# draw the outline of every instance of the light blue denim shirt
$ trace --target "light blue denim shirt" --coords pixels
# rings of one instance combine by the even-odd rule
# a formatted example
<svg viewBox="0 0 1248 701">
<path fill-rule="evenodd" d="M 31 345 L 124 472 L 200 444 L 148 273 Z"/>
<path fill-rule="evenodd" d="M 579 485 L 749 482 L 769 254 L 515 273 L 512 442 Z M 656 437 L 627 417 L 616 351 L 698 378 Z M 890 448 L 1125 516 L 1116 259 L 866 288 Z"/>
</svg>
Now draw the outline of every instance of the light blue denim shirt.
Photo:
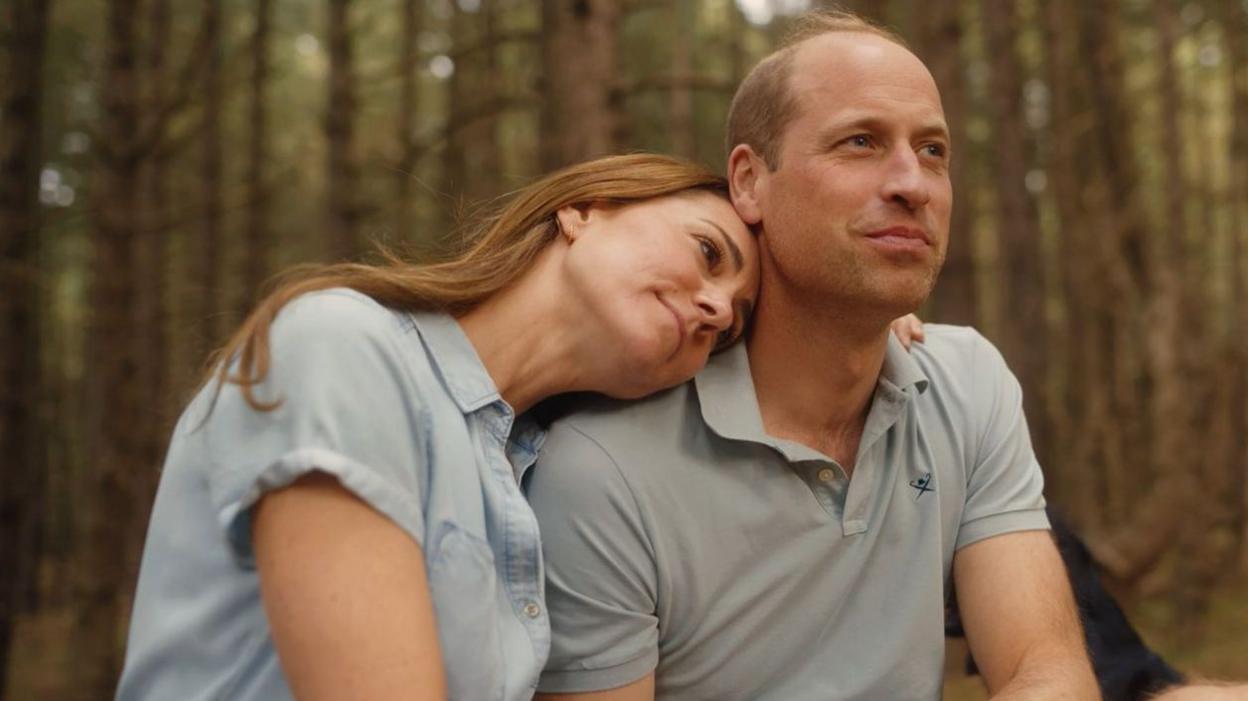
<svg viewBox="0 0 1248 701">
<path fill-rule="evenodd" d="M 526 419 L 515 420 L 455 319 L 440 313 L 394 313 L 355 291 L 336 289 L 302 296 L 283 309 L 271 330 L 272 371 L 256 393 L 261 400 L 282 399 L 281 407 L 266 413 L 249 408 L 236 385 L 226 385 L 212 407 L 212 385 L 200 392 L 179 420 L 166 461 L 144 551 L 118 700 L 290 699 L 263 607 L 251 547 L 250 512 L 261 496 L 315 470 L 334 475 L 344 487 L 397 524 L 423 547 L 451 698 L 472 701 L 530 699 L 548 652 L 551 635 L 544 602 L 538 523 L 518 487 L 519 479 L 534 461 L 544 434 Z"/>
</svg>

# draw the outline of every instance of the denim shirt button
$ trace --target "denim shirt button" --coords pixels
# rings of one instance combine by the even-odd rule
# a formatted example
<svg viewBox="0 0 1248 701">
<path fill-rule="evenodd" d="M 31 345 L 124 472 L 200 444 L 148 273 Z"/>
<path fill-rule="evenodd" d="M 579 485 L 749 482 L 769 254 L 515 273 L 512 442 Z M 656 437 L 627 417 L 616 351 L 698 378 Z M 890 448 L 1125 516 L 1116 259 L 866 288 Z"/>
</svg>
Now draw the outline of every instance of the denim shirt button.
<svg viewBox="0 0 1248 701">
<path fill-rule="evenodd" d="M 526 616 L 535 619 L 541 615 L 541 608 L 537 603 L 530 601 L 524 606 L 523 610 Z"/>
</svg>

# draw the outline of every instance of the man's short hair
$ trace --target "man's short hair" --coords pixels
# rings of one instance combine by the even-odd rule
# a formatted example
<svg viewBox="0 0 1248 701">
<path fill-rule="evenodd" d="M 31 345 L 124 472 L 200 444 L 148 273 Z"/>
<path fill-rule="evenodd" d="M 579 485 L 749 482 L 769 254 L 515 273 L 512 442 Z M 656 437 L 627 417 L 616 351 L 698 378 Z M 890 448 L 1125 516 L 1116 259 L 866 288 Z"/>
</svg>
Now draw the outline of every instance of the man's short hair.
<svg viewBox="0 0 1248 701">
<path fill-rule="evenodd" d="M 763 157 L 769 169 L 774 170 L 779 166 L 780 143 L 784 130 L 797 112 L 797 103 L 789 85 L 795 56 L 799 45 L 807 40 L 827 33 L 850 32 L 873 34 L 905 47 L 905 41 L 896 33 L 848 11 L 831 9 L 808 12 L 797 18 L 778 48 L 758 63 L 745 77 L 734 96 L 729 112 L 726 140 L 728 153 L 739 144 L 747 144 Z"/>
</svg>

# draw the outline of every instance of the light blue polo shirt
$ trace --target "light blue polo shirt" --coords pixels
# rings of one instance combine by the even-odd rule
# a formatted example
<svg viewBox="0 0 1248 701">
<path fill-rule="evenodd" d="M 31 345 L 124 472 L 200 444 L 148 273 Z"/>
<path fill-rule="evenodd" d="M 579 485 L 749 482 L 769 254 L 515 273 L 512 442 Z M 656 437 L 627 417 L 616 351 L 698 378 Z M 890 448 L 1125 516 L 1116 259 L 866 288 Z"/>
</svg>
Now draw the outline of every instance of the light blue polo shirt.
<svg viewBox="0 0 1248 701">
<path fill-rule="evenodd" d="M 333 474 L 343 486 L 404 530 L 423 548 L 451 699 L 530 699 L 549 647 L 550 630 L 543 597 L 537 521 L 517 486 L 521 476 L 533 463 L 544 435 L 533 425 L 515 419 L 455 319 L 439 313 L 403 314 L 386 309 L 360 293 L 337 289 L 305 295 L 283 308 L 271 330 L 272 372 L 255 394 L 262 400 L 282 399 L 279 409 L 258 413 L 245 404 L 237 386 L 227 383 L 209 414 L 212 386 L 200 392 L 179 420 L 165 464 L 144 551 L 118 699 L 256 701 L 291 698 L 272 643 L 253 561 L 250 531 L 251 510 L 261 496 L 315 470 Z"/>
<path fill-rule="evenodd" d="M 910 700 L 939 699 L 942 684 L 944 607 L 955 550 L 982 539 L 1014 531 L 1047 528 L 1040 470 L 1033 454 L 1021 408 L 1021 390 L 996 350 L 972 329 L 928 324 L 926 341 L 906 353 L 891 335 L 850 480 L 837 462 L 807 446 L 769 436 L 764 429 L 744 347 L 716 356 L 695 381 L 637 403 L 598 401 L 554 424 L 526 489 L 541 524 L 547 569 L 547 595 L 554 631 L 551 655 L 539 687 L 544 692 L 602 691 L 656 673 L 656 698 L 759 701 Z"/>
</svg>

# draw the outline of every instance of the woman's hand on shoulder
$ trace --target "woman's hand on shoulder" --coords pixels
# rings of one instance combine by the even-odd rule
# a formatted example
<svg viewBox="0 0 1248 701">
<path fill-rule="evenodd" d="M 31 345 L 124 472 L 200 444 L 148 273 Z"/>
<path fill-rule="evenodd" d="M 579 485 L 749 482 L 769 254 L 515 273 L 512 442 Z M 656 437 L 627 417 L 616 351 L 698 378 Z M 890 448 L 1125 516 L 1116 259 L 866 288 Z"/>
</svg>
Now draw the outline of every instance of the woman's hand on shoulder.
<svg viewBox="0 0 1248 701">
<path fill-rule="evenodd" d="M 925 339 L 924 327 L 922 322 L 915 314 L 908 314 L 894 320 L 890 325 L 893 332 L 901 342 L 908 351 L 914 342 L 922 343 Z"/>
<path fill-rule="evenodd" d="M 283 671 L 295 697 L 302 699 L 446 699 L 446 685 L 431 598 L 421 548 L 404 530 L 344 489 L 334 477 L 317 471 L 265 496 L 255 507 L 252 537 L 264 606 Z"/>
</svg>

